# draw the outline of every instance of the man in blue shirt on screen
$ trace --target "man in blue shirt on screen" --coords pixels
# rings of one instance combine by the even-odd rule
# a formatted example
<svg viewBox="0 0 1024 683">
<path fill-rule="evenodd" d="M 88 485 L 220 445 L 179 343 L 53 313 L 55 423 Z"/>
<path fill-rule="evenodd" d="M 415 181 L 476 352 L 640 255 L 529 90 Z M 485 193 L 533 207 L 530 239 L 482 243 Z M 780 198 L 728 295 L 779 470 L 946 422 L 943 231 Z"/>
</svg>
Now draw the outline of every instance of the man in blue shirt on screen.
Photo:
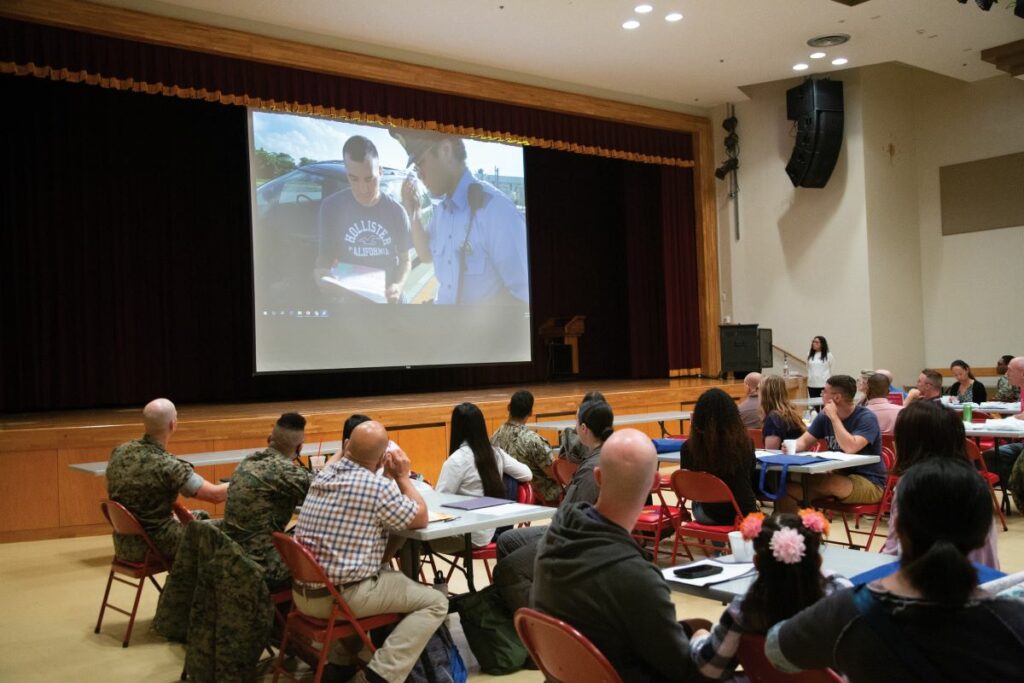
<svg viewBox="0 0 1024 683">
<path fill-rule="evenodd" d="M 390 130 L 409 154 L 408 162 L 432 196 L 442 198 L 427 224 L 423 224 L 415 180 L 409 177 L 402 189 L 402 203 L 410 218 L 414 246 L 421 261 L 433 264 L 438 285 L 435 304 L 520 304 L 528 302 L 529 291 L 526 230 L 524 217 L 510 199 L 490 184 L 476 180 L 467 168 L 465 144 L 459 138 L 426 131 Z"/>
</svg>

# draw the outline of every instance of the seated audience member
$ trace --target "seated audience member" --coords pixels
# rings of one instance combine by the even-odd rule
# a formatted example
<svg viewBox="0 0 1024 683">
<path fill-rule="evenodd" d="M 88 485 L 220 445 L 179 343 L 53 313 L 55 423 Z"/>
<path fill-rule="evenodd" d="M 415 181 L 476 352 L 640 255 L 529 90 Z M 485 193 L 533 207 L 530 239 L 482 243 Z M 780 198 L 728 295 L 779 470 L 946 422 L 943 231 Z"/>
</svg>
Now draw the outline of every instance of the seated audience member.
<svg viewBox="0 0 1024 683">
<path fill-rule="evenodd" d="M 502 450 L 529 467 L 533 476 L 532 483 L 535 491 L 546 501 L 558 501 L 562 490 L 550 475 L 552 456 L 550 445 L 535 432 L 523 426 L 533 412 L 534 396 L 529 391 L 521 390 L 513 394 L 508 405 L 508 420 L 491 436 L 491 445 Z"/>
<path fill-rule="evenodd" d="M 532 475 L 529 467 L 516 460 L 503 450 L 492 446 L 488 438 L 485 419 L 479 408 L 471 403 L 462 403 L 453 410 L 451 421 L 450 455 L 442 466 L 436 487 L 437 492 L 475 496 L 506 498 L 506 490 L 503 478 L 505 474 L 520 482 L 531 482 Z M 449 537 L 430 542 L 432 549 L 438 552 L 462 552 L 465 546 L 462 537 Z M 483 547 L 491 542 L 495 529 L 487 529 L 472 532 L 472 543 L 474 547 Z"/>
<path fill-rule="evenodd" d="M 965 446 L 965 429 L 960 415 L 933 402 L 919 401 L 906 407 L 897 417 L 894 433 L 894 443 L 896 451 L 896 461 L 892 474 L 899 476 L 905 474 L 912 466 L 933 458 L 946 458 L 969 462 Z M 998 570 L 997 531 L 993 522 L 984 546 L 970 552 L 968 556 L 971 561 L 986 565 Z M 888 526 L 888 535 L 881 552 L 897 556 L 900 552 L 897 530 L 898 514 L 896 503 L 893 501 Z"/>
<path fill-rule="evenodd" d="M 586 460 L 589 453 L 588 448 L 580 441 L 575 427 L 568 427 L 559 434 L 559 457 L 566 459 L 575 464 L 579 464 Z M 592 391 L 585 394 L 581 403 L 581 406 L 589 401 L 595 400 L 607 402 L 602 393 L 598 391 Z"/>
<path fill-rule="evenodd" d="M 847 375 L 834 375 L 827 380 L 823 395 L 823 407 L 804 435 L 797 440 L 797 452 L 807 451 L 820 439 L 826 439 L 828 450 L 863 455 L 881 455 L 881 434 L 875 414 L 863 407 L 854 405 L 855 380 Z M 824 496 L 833 496 L 844 503 L 875 503 L 881 499 L 887 474 L 884 462 L 844 469 L 839 472 L 805 476 L 803 481 L 788 481 L 788 494 L 777 501 L 776 508 L 784 512 L 796 511 L 797 503 L 804 494 L 809 501 Z"/>
<path fill-rule="evenodd" d="M 428 520 L 428 507 L 410 479 L 410 460 L 398 446 L 389 447 L 386 430 L 379 422 L 369 421 L 355 427 L 343 456 L 330 462 L 311 484 L 298 519 L 295 538 L 313 554 L 357 618 L 391 612 L 406 614 L 353 681 L 404 681 L 432 635 L 443 622 L 448 612 L 447 598 L 438 591 L 381 566 L 389 531 L 426 527 Z M 324 587 L 293 582 L 293 599 L 298 610 L 315 617 L 328 618 L 334 601 Z M 351 663 L 344 646 L 332 650 L 331 663 L 346 665 Z M 375 475 L 382 464 L 388 476 Z"/>
<path fill-rule="evenodd" d="M 898 394 L 905 400 L 907 396 L 907 391 L 901 386 L 893 384 L 894 378 L 892 372 L 886 369 L 878 369 L 874 372 L 885 375 L 888 379 L 890 385 L 888 391 L 889 394 Z"/>
<path fill-rule="evenodd" d="M 947 391 L 947 395 L 954 396 L 961 403 L 969 402 L 980 403 L 987 400 L 987 391 L 983 384 L 976 379 L 967 363 L 961 360 L 955 360 L 950 366 L 955 381 Z"/>
<path fill-rule="evenodd" d="M 760 405 L 764 418 L 764 425 L 762 431 L 765 449 L 779 450 L 783 440 L 796 439 L 805 433 L 806 429 L 800 412 L 790 401 L 784 378 L 777 375 L 768 375 L 762 382 L 760 392 Z"/>
<path fill-rule="evenodd" d="M 676 608 L 670 597 L 670 590 L 659 570 L 645 556 L 630 534 L 657 477 L 657 456 L 650 438 L 637 430 L 626 429 L 612 435 L 604 445 L 600 464 L 593 471 L 600 490 L 596 503 L 562 503 L 538 547 L 536 580 L 532 595 L 535 608 L 575 626 L 606 657 L 624 681 L 690 681 L 701 680 L 691 659 L 688 640 L 676 617 Z"/>
<path fill-rule="evenodd" d="M 871 376 L 875 374 L 874 370 L 862 370 L 856 380 L 856 390 L 854 402 L 857 405 L 865 405 L 867 400 L 868 385 L 868 381 Z"/>
<path fill-rule="evenodd" d="M 1009 364 L 1013 360 L 1013 356 L 1009 355 L 1004 355 L 997 361 L 996 368 L 998 376 L 995 396 L 993 398 L 994 401 L 1007 402 L 1017 402 L 1021 400 L 1021 387 L 1012 385 L 1007 374 Z"/>
<path fill-rule="evenodd" d="M 839 589 L 851 587 L 850 581 L 835 573 L 821 570 L 822 559 L 819 550 L 823 535 L 828 533 L 829 524 L 821 513 L 811 510 L 802 510 L 799 515 L 785 514 L 766 519 L 762 513 L 749 514 L 740 527 L 743 537 L 753 541 L 757 576 L 745 595 L 735 597 L 710 634 L 704 632 L 691 638 L 691 653 L 693 661 L 702 675 L 712 679 L 727 679 L 738 666 L 737 654 L 740 638 L 744 633 L 764 635 L 775 624 L 792 616 Z"/>
<path fill-rule="evenodd" d="M 245 457 L 232 474 L 224 511 L 223 532 L 241 546 L 247 555 L 264 569 L 264 579 L 272 589 L 290 583 L 290 572 L 272 544 L 272 532 L 283 532 L 294 513 L 296 506 L 304 500 L 313 476 L 311 472 L 292 460 L 300 455 L 304 437 L 305 419 L 297 413 L 286 413 L 280 416 L 267 440 L 268 448 Z"/>
<path fill-rule="evenodd" d="M 142 438 L 122 444 L 113 450 L 106 469 L 107 489 L 109 498 L 125 506 L 138 520 L 161 553 L 168 557 L 174 557 L 183 532 L 182 526 L 172 513 L 178 495 L 215 503 L 223 502 L 227 494 L 228 484 L 213 485 L 194 472 L 193 465 L 175 457 L 165 449 L 177 425 L 177 414 L 174 403 L 159 397 L 147 404 L 142 412 L 145 432 Z M 125 561 L 142 562 L 148 547 L 141 537 L 115 534 L 113 538 L 116 557 Z M 200 519 L 209 519 L 206 511 L 194 511 L 193 515 Z"/>
<path fill-rule="evenodd" d="M 497 538 L 497 554 L 498 560 L 493 573 L 493 581 L 511 611 L 529 605 L 529 593 L 533 583 L 537 545 L 547 530 L 547 526 L 540 525 L 525 528 L 508 530 Z M 582 404 L 577 414 L 577 425 L 575 430 L 581 442 L 589 455 L 577 469 L 567 487 L 565 496 L 559 507 L 582 502 L 593 504 L 598 498 L 598 486 L 593 473 L 599 464 L 603 444 L 613 433 L 613 412 L 610 406 L 602 400 L 592 399 Z"/>
<path fill-rule="evenodd" d="M 868 378 L 866 401 L 864 406 L 874 414 L 878 422 L 880 430 L 884 433 L 892 433 L 897 417 L 903 406 L 891 403 L 888 399 L 890 384 L 890 379 L 881 373 L 876 373 Z"/>
<path fill-rule="evenodd" d="M 921 371 L 914 389 L 911 389 L 908 393 L 905 403 L 909 403 L 918 400 L 927 400 L 937 402 L 941 402 L 943 388 L 942 381 L 943 383 L 942 375 L 934 370 L 925 368 Z"/>
<path fill-rule="evenodd" d="M 759 390 L 762 380 L 762 374 L 755 372 L 751 372 L 746 375 L 744 379 L 744 386 L 746 393 L 746 398 L 738 404 L 738 408 L 743 425 L 748 428 L 761 428 L 763 423 L 763 419 L 760 409 Z"/>
<path fill-rule="evenodd" d="M 722 390 L 714 388 L 706 391 L 699 398 L 692 413 L 689 439 L 681 446 L 680 467 L 684 469 L 706 472 L 718 477 L 728 486 L 743 514 L 757 511 L 758 507 L 751 482 L 756 468 L 753 444 L 740 419 L 736 403 Z M 693 503 L 693 518 L 701 524 L 727 525 L 735 522 L 735 511 L 730 503 L 717 503 L 709 504 Z"/>
<path fill-rule="evenodd" d="M 978 588 L 977 572 L 965 555 L 984 543 L 993 518 L 988 487 L 969 463 L 947 458 L 934 458 L 912 467 L 901 480 L 897 500 L 901 514 L 898 534 L 903 551 L 898 572 L 856 589 L 837 592 L 769 630 L 765 653 L 776 668 L 788 672 L 829 667 L 843 673 L 851 683 L 882 681 L 1020 681 L 1024 656 L 1024 611 L 1019 600 L 991 596 Z"/>
</svg>

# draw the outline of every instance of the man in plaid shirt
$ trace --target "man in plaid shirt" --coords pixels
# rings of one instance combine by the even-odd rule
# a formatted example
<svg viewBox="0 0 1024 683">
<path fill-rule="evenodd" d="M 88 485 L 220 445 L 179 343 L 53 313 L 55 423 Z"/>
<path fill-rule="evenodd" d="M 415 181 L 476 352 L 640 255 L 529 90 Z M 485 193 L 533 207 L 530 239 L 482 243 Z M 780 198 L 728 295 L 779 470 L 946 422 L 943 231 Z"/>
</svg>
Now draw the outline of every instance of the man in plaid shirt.
<svg viewBox="0 0 1024 683">
<path fill-rule="evenodd" d="M 343 453 L 334 455 L 312 483 L 298 519 L 295 538 L 312 553 L 358 618 L 391 612 L 407 614 L 353 681 L 404 681 L 425 646 L 447 615 L 447 599 L 439 592 L 385 567 L 385 548 L 389 531 L 425 527 L 429 521 L 427 505 L 410 480 L 410 459 L 395 445 L 389 449 L 386 430 L 379 422 L 369 421 L 355 427 Z M 334 602 L 326 587 L 296 583 L 292 586 L 295 604 L 301 611 L 315 617 L 328 618 Z M 342 648 L 332 652 L 332 662 L 347 666 Z M 383 465 L 385 477 L 375 473 Z"/>
</svg>

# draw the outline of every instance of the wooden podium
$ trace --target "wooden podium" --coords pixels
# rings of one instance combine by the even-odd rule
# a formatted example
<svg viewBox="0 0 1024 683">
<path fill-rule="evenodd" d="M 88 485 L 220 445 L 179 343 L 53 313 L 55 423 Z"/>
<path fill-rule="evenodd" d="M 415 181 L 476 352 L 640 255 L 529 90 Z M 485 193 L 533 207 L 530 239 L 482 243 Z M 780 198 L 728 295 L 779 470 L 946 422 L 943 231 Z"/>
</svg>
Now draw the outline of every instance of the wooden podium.
<svg viewBox="0 0 1024 683">
<path fill-rule="evenodd" d="M 577 316 L 569 318 L 549 318 L 539 327 L 539 333 L 549 347 L 558 344 L 567 345 L 571 350 L 571 374 L 579 374 L 579 364 L 578 341 L 585 330 L 585 316 Z"/>
</svg>

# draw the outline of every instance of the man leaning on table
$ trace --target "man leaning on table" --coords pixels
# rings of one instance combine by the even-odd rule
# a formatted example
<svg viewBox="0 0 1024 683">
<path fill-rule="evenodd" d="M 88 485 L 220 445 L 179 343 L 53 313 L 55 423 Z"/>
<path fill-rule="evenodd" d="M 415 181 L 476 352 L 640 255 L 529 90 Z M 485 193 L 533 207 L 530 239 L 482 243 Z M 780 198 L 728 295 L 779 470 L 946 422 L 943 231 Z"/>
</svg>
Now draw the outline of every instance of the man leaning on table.
<svg viewBox="0 0 1024 683">
<path fill-rule="evenodd" d="M 869 409 L 853 404 L 857 382 L 848 375 L 833 375 L 827 380 L 822 395 L 823 409 L 796 443 L 797 452 L 807 452 L 820 439 L 826 440 L 828 450 L 861 455 L 881 455 L 881 434 L 877 418 Z M 801 501 L 832 496 L 844 503 L 874 503 L 881 499 L 887 474 L 885 465 L 881 462 L 846 469 L 839 473 L 833 472 L 815 475 L 804 475 L 803 481 L 790 481 L 787 485 L 788 495 L 776 502 L 780 512 L 796 512 Z"/>
<path fill-rule="evenodd" d="M 400 573 L 382 567 L 389 531 L 422 528 L 428 524 L 428 507 L 410 479 L 411 466 L 408 457 L 396 445 L 390 448 L 386 431 L 382 424 L 370 420 L 355 427 L 341 457 L 332 458 L 312 483 L 298 519 L 295 538 L 313 554 L 357 617 L 394 612 L 406 615 L 370 659 L 368 666 L 357 673 L 353 681 L 404 681 L 430 638 L 445 619 L 448 609 L 447 598 L 432 588 L 414 581 Z M 326 587 L 293 582 L 293 597 L 298 610 L 319 618 L 329 617 L 333 602 Z M 331 662 L 342 667 L 352 664 L 343 646 L 331 651 Z M 386 476 L 377 476 L 376 471 L 383 464 Z"/>
<path fill-rule="evenodd" d="M 657 475 L 657 456 L 650 438 L 635 429 L 623 429 L 610 436 L 603 446 L 601 459 L 593 474 L 599 486 L 598 502 L 562 504 L 539 546 L 532 597 L 535 608 L 568 622 L 584 634 L 606 657 L 624 681 L 680 681 L 703 680 L 691 660 L 688 639 L 677 619 L 669 588 L 658 567 L 650 562 L 630 535 Z"/>
</svg>

